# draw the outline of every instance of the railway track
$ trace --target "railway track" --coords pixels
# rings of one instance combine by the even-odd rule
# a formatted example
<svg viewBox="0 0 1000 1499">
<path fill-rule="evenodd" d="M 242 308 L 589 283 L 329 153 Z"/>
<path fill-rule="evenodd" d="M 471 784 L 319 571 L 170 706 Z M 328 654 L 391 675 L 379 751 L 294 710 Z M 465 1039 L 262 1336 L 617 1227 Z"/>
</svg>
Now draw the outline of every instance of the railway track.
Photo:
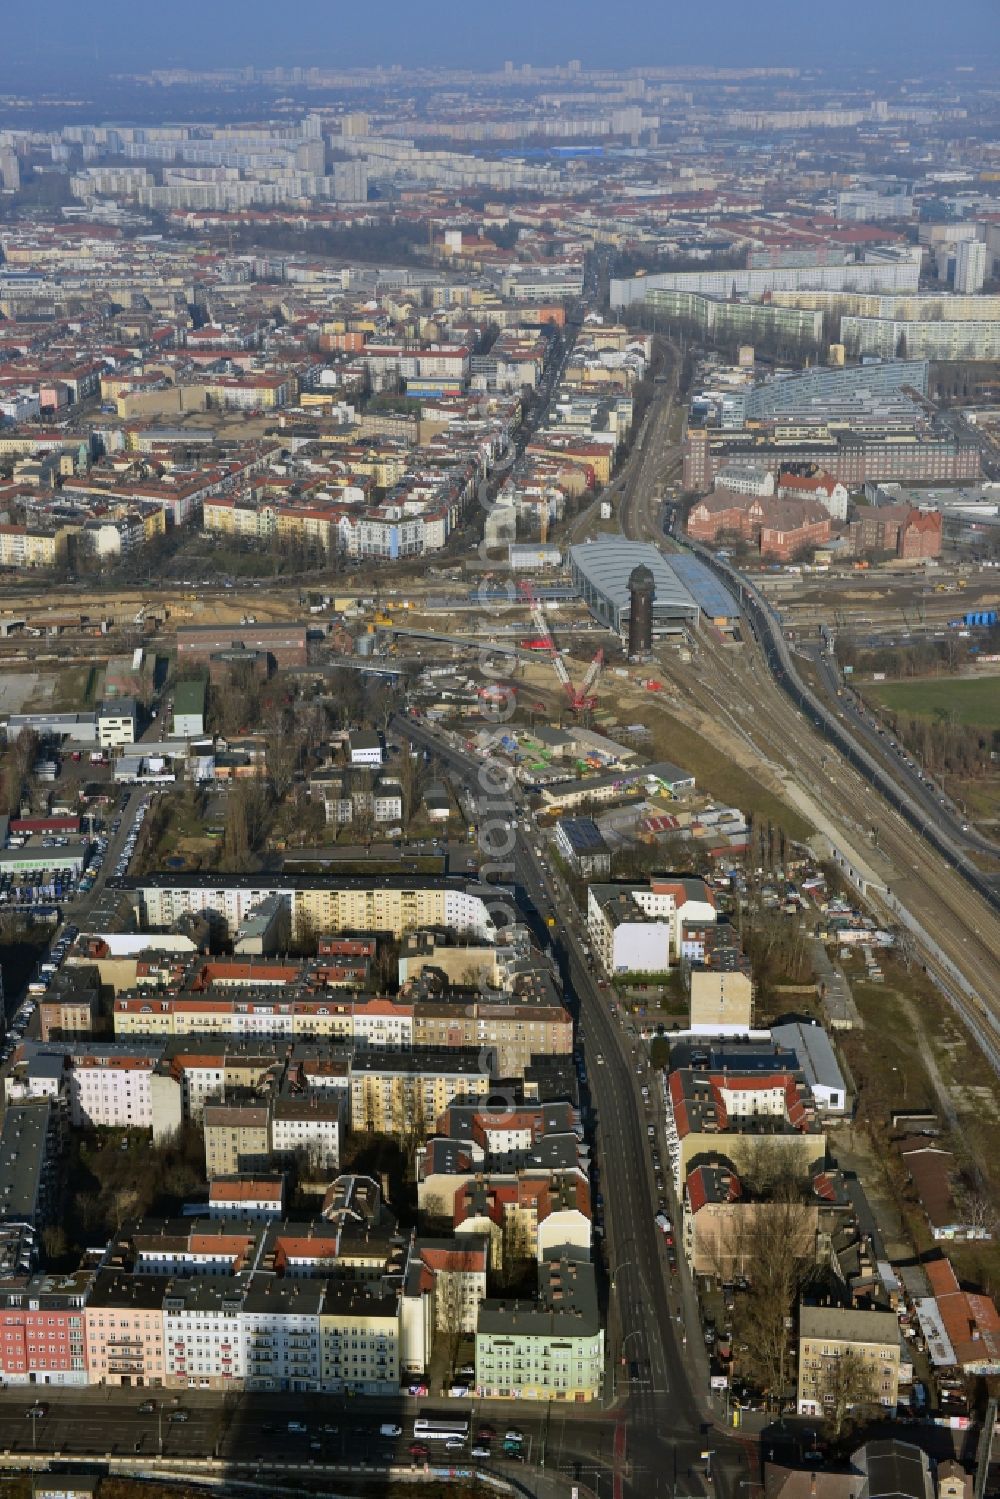
<svg viewBox="0 0 1000 1499">
<path fill-rule="evenodd" d="M 700 639 L 697 666 L 683 674 L 669 663 L 665 669 L 682 695 L 719 723 L 725 736 L 735 735 L 777 774 L 789 775 L 870 862 L 883 869 L 898 920 L 904 911 L 927 968 L 996 1071 L 1000 1070 L 1000 894 L 927 818 L 916 813 L 886 771 L 802 684 L 767 604 L 744 579 L 699 547 L 696 551 L 742 601 L 744 647 L 739 654 L 705 636 Z M 658 493 L 663 480 L 645 460 L 632 482 L 631 504 L 621 510 L 623 534 L 663 544 Z M 960 600 L 952 598 L 948 606 L 957 613 Z"/>
</svg>

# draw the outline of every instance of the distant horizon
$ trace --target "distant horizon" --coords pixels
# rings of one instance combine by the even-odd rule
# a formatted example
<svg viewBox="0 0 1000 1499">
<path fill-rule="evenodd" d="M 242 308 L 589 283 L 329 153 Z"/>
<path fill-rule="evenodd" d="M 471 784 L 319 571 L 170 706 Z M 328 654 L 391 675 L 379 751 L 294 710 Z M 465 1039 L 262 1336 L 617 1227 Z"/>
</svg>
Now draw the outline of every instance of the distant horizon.
<svg viewBox="0 0 1000 1499">
<path fill-rule="evenodd" d="M 383 0 L 375 24 L 368 13 L 327 0 L 302 0 L 280 12 L 258 0 L 178 0 L 163 10 L 120 0 L 93 0 L 85 7 L 69 0 L 49 0 L 43 27 L 20 7 L 3 18 L 6 68 L 0 65 L 0 94 L 75 78 L 82 89 L 114 72 L 147 72 L 156 68 L 311 67 L 342 69 L 382 66 L 464 68 L 487 73 L 509 61 L 549 68 L 577 58 L 585 68 L 637 69 L 679 66 L 838 68 L 891 72 L 932 67 L 938 77 L 960 64 L 990 72 L 1000 60 L 1000 33 L 995 0 L 953 0 L 947 8 L 928 0 L 842 0 L 837 10 L 818 11 L 801 0 L 716 0 L 707 12 L 679 0 L 663 0 L 653 14 L 648 1 L 620 0 L 611 8 L 592 0 L 516 0 L 478 13 L 468 0 L 424 0 L 419 7 L 397 0 Z"/>
</svg>

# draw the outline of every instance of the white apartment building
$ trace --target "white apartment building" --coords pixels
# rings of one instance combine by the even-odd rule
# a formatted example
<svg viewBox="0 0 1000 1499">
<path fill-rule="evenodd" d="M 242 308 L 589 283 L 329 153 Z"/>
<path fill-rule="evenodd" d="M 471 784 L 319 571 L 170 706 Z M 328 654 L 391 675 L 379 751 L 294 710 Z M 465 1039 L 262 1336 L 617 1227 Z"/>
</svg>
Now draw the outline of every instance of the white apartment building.
<svg viewBox="0 0 1000 1499">
<path fill-rule="evenodd" d="M 201 1058 L 194 1056 L 183 1057 L 178 1064 L 181 1112 L 184 1118 L 197 1122 L 201 1120 L 207 1102 L 222 1099 L 225 1087 L 225 1070 L 224 1057 L 220 1054 Z"/>
<path fill-rule="evenodd" d="M 431 877 L 395 880 L 388 876 L 377 884 L 326 881 L 312 885 L 281 886 L 247 876 L 220 875 L 217 880 L 195 877 L 195 883 L 183 883 L 183 877 L 157 875 L 136 888 L 146 926 L 169 929 L 186 913 L 214 913 L 230 937 L 261 900 L 273 895 L 286 901 L 293 927 L 302 914 L 323 931 L 389 931 L 399 937 L 404 931 L 425 927 L 445 927 L 462 936 L 494 942 L 496 930 L 485 896 L 475 887 L 435 880 Z"/>
<path fill-rule="evenodd" d="M 685 291 L 722 300 L 735 294 L 757 299 L 776 291 L 822 290 L 885 293 L 918 291 L 921 251 L 917 245 L 889 253 L 870 251 L 864 263 L 803 267 L 761 267 L 742 269 L 659 273 L 648 276 L 610 280 L 610 298 L 613 311 L 644 299 L 654 290 Z"/>
<path fill-rule="evenodd" d="M 402 792 L 398 784 L 391 781 L 382 781 L 376 785 L 373 795 L 373 815 L 375 823 L 380 825 L 399 822 L 402 818 L 403 808 Z"/>
<path fill-rule="evenodd" d="M 321 1376 L 320 1313 L 324 1297 L 324 1285 L 303 1280 L 262 1279 L 254 1282 L 246 1292 L 242 1317 L 246 1366 L 245 1385 L 247 1389 L 303 1392 L 320 1390 Z"/>
<path fill-rule="evenodd" d="M 163 1301 L 164 1383 L 168 1388 L 236 1389 L 246 1377 L 246 1333 L 242 1312 L 245 1289 L 228 1276 L 221 1280 L 200 1279 L 173 1282 Z"/>
<path fill-rule="evenodd" d="M 70 1121 L 75 1128 L 151 1128 L 153 1124 L 153 1109 L 150 1083 L 155 1060 L 136 1056 L 97 1055 L 73 1056 L 67 1081 Z"/>
<path fill-rule="evenodd" d="M 383 1048 L 398 1050 L 413 1047 L 413 1006 L 395 1003 L 391 1000 L 377 998 L 356 1003 L 353 1018 L 353 1040 L 364 1049 Z"/>
<path fill-rule="evenodd" d="M 957 246 L 954 285 L 956 294 L 974 295 L 981 291 L 985 282 L 989 267 L 989 254 L 986 243 L 977 239 L 967 239 L 959 242 Z"/>
<path fill-rule="evenodd" d="M 587 923 L 595 957 L 606 974 L 643 973 L 664 973 L 682 956 L 682 933 L 684 924 L 713 924 L 716 919 L 716 910 L 702 881 L 698 879 L 659 880 L 654 877 L 645 885 L 593 884 L 588 887 Z"/>
<path fill-rule="evenodd" d="M 775 482 L 773 473 L 768 469 L 764 469 L 751 465 L 733 465 L 722 466 L 716 474 L 716 488 L 735 494 L 754 497 L 766 497 L 774 494 Z"/>
<path fill-rule="evenodd" d="M 300 1153 L 307 1156 L 312 1167 L 324 1171 L 339 1170 L 342 1126 L 342 1097 L 331 1090 L 324 1090 L 322 1094 L 310 1094 L 300 1099 L 282 1097 L 274 1101 L 271 1116 L 271 1151 L 274 1156 L 290 1158 Z"/>
<path fill-rule="evenodd" d="M 887 359 L 980 360 L 1000 358 L 1000 320 L 987 318 L 957 320 L 900 320 L 888 318 L 846 316 L 841 319 L 841 341 L 851 357 L 869 355 Z"/>
</svg>

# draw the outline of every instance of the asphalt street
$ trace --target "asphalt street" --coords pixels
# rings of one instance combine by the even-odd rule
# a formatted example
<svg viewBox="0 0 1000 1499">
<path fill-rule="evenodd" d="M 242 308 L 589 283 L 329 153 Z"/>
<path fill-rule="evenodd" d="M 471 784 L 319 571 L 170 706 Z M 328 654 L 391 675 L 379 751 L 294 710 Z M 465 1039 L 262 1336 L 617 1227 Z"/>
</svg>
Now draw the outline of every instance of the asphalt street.
<svg viewBox="0 0 1000 1499">
<path fill-rule="evenodd" d="M 960 847 L 995 857 L 1000 849 L 995 841 L 985 837 L 967 823 L 964 816 L 934 781 L 922 780 L 920 766 L 910 758 L 909 764 L 902 745 L 893 751 L 888 733 L 879 734 L 871 716 L 860 711 L 851 695 L 837 696 L 843 685 L 834 661 L 818 647 L 806 653 L 820 674 L 832 709 L 854 736 L 858 739 L 885 764 L 889 772 L 907 793 L 915 805 L 924 811 L 929 822 L 934 823 Z"/>
<path fill-rule="evenodd" d="M 616 1449 L 612 1468 L 617 1493 L 644 1498 L 705 1492 L 709 1461 L 715 1488 L 730 1494 L 741 1476 L 756 1477 L 748 1467 L 748 1443 L 712 1425 L 713 1416 L 708 1403 L 701 1328 L 693 1314 L 694 1301 L 684 1281 L 683 1257 L 677 1276 L 669 1271 L 664 1239 L 654 1222 L 657 1205 L 648 1131 L 652 1124 L 663 1159 L 667 1154 L 658 1128 L 659 1111 L 645 1109 L 635 1068 L 640 1059 L 601 990 L 582 945 L 585 936 L 570 899 L 552 884 L 553 875 L 542 867 L 540 836 L 525 819 L 520 790 L 514 789 L 511 816 L 516 823 L 511 872 L 519 903 L 541 937 L 549 936 L 562 973 L 567 1001 L 575 1012 L 587 1079 L 582 1100 L 596 1118 L 598 1182 L 606 1228 L 604 1271 L 608 1303 L 609 1386 L 604 1395 L 615 1414 Z M 433 753 L 476 792 L 482 763 L 447 743 L 421 723 L 397 718 L 392 728 Z M 557 926 L 550 933 L 545 922 L 554 913 Z M 667 1207 L 676 1220 L 676 1203 Z"/>
</svg>

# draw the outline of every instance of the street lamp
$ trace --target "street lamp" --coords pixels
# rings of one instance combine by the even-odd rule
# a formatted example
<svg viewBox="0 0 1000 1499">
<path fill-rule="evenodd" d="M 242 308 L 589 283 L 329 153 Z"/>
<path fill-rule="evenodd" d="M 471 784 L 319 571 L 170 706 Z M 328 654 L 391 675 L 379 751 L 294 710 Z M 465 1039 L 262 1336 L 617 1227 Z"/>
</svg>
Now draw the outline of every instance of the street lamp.
<svg viewBox="0 0 1000 1499">
<path fill-rule="evenodd" d="M 612 1268 L 609 1279 L 609 1284 L 612 1291 L 616 1290 L 616 1280 L 621 1271 L 630 1266 L 634 1267 L 636 1262 L 632 1259 L 627 1259 L 622 1261 Z"/>
</svg>

